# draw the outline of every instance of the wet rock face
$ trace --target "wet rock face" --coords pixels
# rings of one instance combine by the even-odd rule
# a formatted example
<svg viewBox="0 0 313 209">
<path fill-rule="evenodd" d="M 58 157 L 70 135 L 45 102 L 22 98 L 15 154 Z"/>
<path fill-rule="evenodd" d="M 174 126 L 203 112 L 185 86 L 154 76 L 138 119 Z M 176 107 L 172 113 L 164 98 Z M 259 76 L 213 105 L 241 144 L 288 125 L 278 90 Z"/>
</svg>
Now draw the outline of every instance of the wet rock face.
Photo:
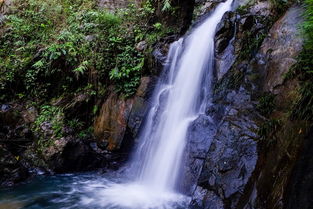
<svg viewBox="0 0 313 209">
<path fill-rule="evenodd" d="M 42 154 L 47 165 L 49 170 L 56 173 L 76 172 L 81 171 L 88 171 L 93 170 L 99 168 L 114 168 L 117 158 L 114 157 L 114 155 L 97 147 L 96 143 L 89 140 L 85 140 L 79 139 L 69 136 L 70 137 L 65 137 L 55 140 L 53 144 L 45 149 Z"/>
<path fill-rule="evenodd" d="M 134 138 L 136 138 L 138 134 L 139 130 L 139 129 L 148 110 L 148 103 L 150 95 L 152 95 L 153 88 L 152 87 L 154 82 L 155 84 L 156 80 L 157 79 L 150 77 L 143 77 L 141 80 L 141 84 L 138 89 L 134 98 L 134 100 L 131 111 L 129 116 L 127 125 L 129 130 L 130 130 L 133 137 Z"/>
<path fill-rule="evenodd" d="M 293 102 L 297 96 L 297 91 L 298 81 L 294 79 L 289 80 L 285 80 L 285 75 L 296 61 L 297 56 L 301 50 L 302 39 L 299 35 L 299 25 L 302 21 L 301 15 L 303 10 L 299 7 L 295 6 L 289 9 L 273 26 L 270 31 L 268 36 L 261 45 L 260 50 L 256 58 L 255 68 L 259 71 L 263 79 L 260 87 L 264 91 L 275 95 L 275 109 L 269 120 L 280 120 L 280 128 L 275 131 L 274 135 L 270 135 L 266 140 L 270 146 L 262 146 L 262 152 L 260 152 L 257 168 L 251 181 L 251 185 L 247 187 L 247 191 L 248 200 L 243 200 L 242 207 L 249 209 L 255 204 L 259 208 L 281 209 L 285 207 L 283 199 L 284 193 L 288 192 L 288 185 L 290 185 L 290 178 L 291 172 L 301 150 L 301 146 L 303 142 L 305 134 L 309 125 L 303 121 L 291 121 L 288 116 L 292 106 Z"/>
<path fill-rule="evenodd" d="M 235 30 L 237 23 L 237 18 L 235 13 L 233 12 L 227 12 L 223 17 L 221 23 L 217 26 L 215 40 L 215 65 L 217 70 L 216 75 L 218 80 L 222 78 L 224 74 L 228 72 L 235 60 L 235 48 L 233 43 L 235 38 Z"/>
<path fill-rule="evenodd" d="M 230 70 L 235 62 L 239 62 L 245 59 L 251 59 L 250 56 L 256 54 L 260 44 L 264 37 L 266 36 L 272 21 L 272 4 L 268 2 L 256 1 L 254 3 L 242 1 L 234 1 L 234 7 L 243 6 L 247 8 L 237 11 L 237 10 L 225 13 L 216 30 L 215 43 L 215 54 L 216 78 L 219 80 Z"/>
<path fill-rule="evenodd" d="M 208 106 L 207 115 L 213 119 L 214 127 L 207 152 L 197 185 L 194 191 L 191 208 L 229 209 L 230 208 L 282 208 L 282 196 L 287 185 L 288 177 L 294 161 L 293 157 L 298 151 L 300 142 L 291 140 L 301 140 L 301 136 L 297 136 L 296 131 L 305 132 L 301 123 L 295 125 L 291 121 L 284 124 L 287 129 L 279 132 L 280 138 L 276 145 L 272 145 L 270 150 L 263 150 L 260 156 L 258 152 L 263 146 L 259 140 L 258 131 L 261 125 L 265 122 L 265 118 L 258 113 L 256 107 L 260 93 L 264 91 L 269 91 L 277 95 L 275 100 L 278 110 L 274 113 L 279 116 L 286 113 L 294 96 L 293 92 L 297 85 L 297 81 L 289 81 L 284 83 L 284 75 L 291 67 L 301 49 L 302 40 L 298 35 L 297 26 L 301 21 L 301 9 L 294 7 L 275 23 L 260 48 L 252 49 L 256 52 L 248 56 L 241 56 L 245 44 L 247 32 L 252 34 L 265 33 L 268 26 L 264 20 L 271 11 L 271 4 L 260 1 L 250 7 L 249 12 L 243 15 L 236 15 L 231 13 L 225 14 L 222 23 L 217 27 L 216 44 L 216 71 L 217 81 L 214 92 L 213 105 Z M 286 147 L 290 148 L 290 153 L 286 153 Z M 201 167 L 201 162 L 196 165 Z M 203 151 L 199 148 L 199 154 Z"/>
<path fill-rule="evenodd" d="M 212 116 L 215 120 L 216 133 L 212 137 L 210 146 L 205 158 L 204 164 L 192 202 L 192 206 L 196 208 L 235 208 L 246 185 L 254 170 L 257 160 L 257 144 L 255 140 L 257 138 L 256 129 L 257 128 L 256 121 L 259 117 L 255 112 L 254 107 L 248 92 L 243 88 L 237 91 L 231 91 L 222 93 L 219 98 L 215 101 L 216 105 L 208 109 L 208 114 Z"/>
<path fill-rule="evenodd" d="M 95 119 L 94 130 L 95 135 L 98 139 L 99 142 L 104 143 L 103 145 L 107 147 L 109 151 L 110 150 L 115 150 L 120 148 L 126 128 L 127 124 L 127 120 L 134 100 L 129 99 L 125 100 L 121 98 L 116 94 L 112 93 L 109 97 L 104 103 L 101 108 L 99 116 Z"/>
<path fill-rule="evenodd" d="M 296 62 L 296 58 L 301 51 L 303 42 L 302 38 L 299 34 L 299 30 L 296 26 L 302 22 L 302 15 L 303 9 L 298 7 L 294 7 L 289 10 L 285 15 L 276 22 L 270 31 L 268 37 L 264 41 L 260 49 L 260 53 L 264 58 L 266 74 L 264 87 L 264 91 L 270 91 L 274 93 L 278 93 L 275 88 L 283 84 L 284 74 L 286 74 L 293 64 L 294 65 Z"/>
<path fill-rule="evenodd" d="M 3 186 L 10 186 L 14 185 L 14 184 L 27 179 L 30 175 L 27 168 L 19 161 L 19 156 L 14 156 L 11 152 L 7 150 L 3 144 L 0 144 L 0 187 Z"/>
<path fill-rule="evenodd" d="M 23 123 L 22 115 L 20 113 L 19 108 L 16 109 L 10 105 L 2 104 L 4 105 L 0 105 L 0 186 L 11 186 L 14 184 L 27 179 L 30 175 L 27 164 L 23 160 L 22 156 L 25 151 L 27 146 L 31 144 L 33 140 L 33 135 L 29 128 Z"/>
<path fill-rule="evenodd" d="M 120 149 L 123 145 L 123 143 L 131 146 L 132 142 L 137 135 L 140 126 L 147 110 L 148 103 L 147 102 L 148 96 L 151 92 L 150 86 L 152 79 L 149 77 L 143 77 L 141 80 L 141 84 L 137 90 L 136 94 L 133 98 L 125 99 L 118 96 L 117 94 L 113 93 L 106 100 L 102 106 L 100 112 L 95 121 L 94 126 L 94 131 L 97 141 L 100 145 L 105 147 L 111 151 L 116 151 Z"/>
<path fill-rule="evenodd" d="M 49 122 L 43 122 L 40 126 L 42 132 L 40 140 L 49 143 L 43 147 L 39 147 L 36 135 L 31 128 L 37 116 L 37 110 L 33 107 L 26 108 L 22 105 L 18 104 L 0 105 L 0 186 L 11 186 L 35 175 L 47 173 L 62 173 L 94 170 L 100 168 L 114 168 L 118 165 L 116 162 L 120 160 L 120 156 L 115 155 L 98 147 L 96 143 L 91 139 L 77 139 L 68 132 L 66 137 L 56 138 L 53 133 L 52 126 Z"/>
<path fill-rule="evenodd" d="M 308 209 L 312 208 L 312 203 L 313 195 L 312 191 L 313 179 L 313 158 L 312 154 L 313 150 L 313 139 L 312 141 L 313 134 L 313 130 L 312 128 L 305 138 L 304 145 L 301 151 L 300 157 L 297 162 L 293 170 L 292 174 L 284 199 L 285 204 L 283 208 L 286 209 L 297 209 L 299 208 L 304 209 Z"/>
<path fill-rule="evenodd" d="M 217 30 L 215 37 L 215 49 L 217 54 L 222 53 L 226 48 L 229 44 L 231 40 L 234 36 L 235 28 L 235 22 L 236 18 L 235 13 L 231 12 L 227 12 L 223 17 L 222 21 L 221 22 L 217 27 L 216 32 Z"/>
<path fill-rule="evenodd" d="M 197 185 L 197 181 L 200 175 L 202 167 L 206 158 L 206 156 L 212 142 L 212 138 L 216 132 L 216 124 L 213 122 L 211 117 L 206 115 L 202 115 L 195 120 L 191 126 L 188 131 L 186 150 L 187 155 L 185 156 L 183 161 L 184 163 L 184 184 L 182 189 L 186 194 L 191 195 L 195 190 Z"/>
</svg>

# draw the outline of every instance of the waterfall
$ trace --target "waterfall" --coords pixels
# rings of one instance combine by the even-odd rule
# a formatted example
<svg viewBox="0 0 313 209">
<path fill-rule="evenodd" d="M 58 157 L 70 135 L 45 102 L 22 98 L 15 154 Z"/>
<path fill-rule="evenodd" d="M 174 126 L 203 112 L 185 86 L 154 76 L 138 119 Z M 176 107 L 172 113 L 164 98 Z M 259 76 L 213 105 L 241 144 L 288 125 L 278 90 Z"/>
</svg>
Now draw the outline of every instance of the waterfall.
<svg viewBox="0 0 313 209">
<path fill-rule="evenodd" d="M 111 206 L 108 208 L 131 208 L 135 209 L 144 208 L 177 208 L 177 206 L 173 206 L 173 202 L 179 202 L 183 196 L 176 191 L 176 187 L 179 182 L 182 165 L 183 154 L 185 149 L 188 127 L 199 115 L 204 113 L 205 105 L 209 102 L 209 98 L 213 74 L 214 50 L 214 40 L 216 28 L 225 13 L 231 9 L 232 0 L 228 0 L 219 4 L 211 15 L 200 24 L 188 35 L 173 43 L 170 48 L 165 68 L 154 91 L 151 108 L 147 115 L 139 136 L 139 146 L 135 153 L 131 163 L 131 167 L 135 168 L 137 177 L 133 182 L 121 184 L 112 183 L 107 185 L 105 190 L 101 192 L 103 199 L 103 206 Z"/>
<path fill-rule="evenodd" d="M 187 130 L 189 126 L 198 116 L 204 112 L 204 107 L 208 99 L 206 96 L 210 93 L 213 74 L 214 50 L 214 38 L 217 25 L 221 20 L 225 12 L 230 10 L 232 0 L 228 0 L 217 7 L 213 14 L 209 17 L 201 24 L 188 36 L 173 43 L 171 46 L 167 60 L 168 65 L 165 69 L 158 84 L 153 97 L 152 107 L 149 112 L 144 126 L 139 139 L 141 143 L 138 149 L 133 163 L 140 164 L 138 181 L 157 191 L 165 191 L 174 190 L 180 173 L 181 163 L 186 141 Z M 206 87 L 202 87 L 203 82 Z"/>
</svg>

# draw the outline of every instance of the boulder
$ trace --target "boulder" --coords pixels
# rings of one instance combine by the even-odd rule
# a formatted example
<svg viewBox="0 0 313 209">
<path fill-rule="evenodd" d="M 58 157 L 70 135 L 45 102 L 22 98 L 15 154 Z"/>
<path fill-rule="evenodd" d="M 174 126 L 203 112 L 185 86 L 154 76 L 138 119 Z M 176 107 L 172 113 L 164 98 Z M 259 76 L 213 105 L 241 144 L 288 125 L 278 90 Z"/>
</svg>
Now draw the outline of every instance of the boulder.
<svg viewBox="0 0 313 209">
<path fill-rule="evenodd" d="M 209 141 L 206 154 L 202 155 L 202 160 L 204 164 L 200 173 L 197 185 L 192 202 L 192 206 L 196 208 L 235 208 L 242 194 L 243 190 L 251 177 L 256 165 L 258 157 L 257 150 L 257 123 L 260 119 L 254 108 L 253 102 L 247 90 L 242 87 L 239 90 L 231 91 L 226 88 L 221 92 L 215 96 L 214 105 L 208 108 L 207 114 L 211 117 L 212 124 L 208 127 L 212 128 L 211 134 L 207 134 L 207 144 Z M 200 200 L 204 197 L 204 201 Z"/>
<path fill-rule="evenodd" d="M 13 155 L 10 151 L 8 151 L 4 144 L 0 144 L 0 187 L 3 186 L 11 186 L 17 183 L 27 179 L 30 175 L 27 168 L 21 163 L 20 156 L 16 155 L 17 156 Z"/>
<path fill-rule="evenodd" d="M 139 128 L 147 110 L 148 103 L 147 102 L 148 96 L 151 92 L 150 84 L 152 79 L 149 77 L 143 77 L 135 95 L 133 98 L 127 98 L 127 99 L 120 97 L 115 93 L 111 93 L 110 95 L 103 104 L 100 111 L 99 115 L 96 117 L 94 125 L 94 132 L 96 137 L 99 144 L 101 144 L 111 151 L 116 151 L 121 148 L 123 143 L 129 144 L 133 143 L 134 139 L 137 135 Z M 128 137 L 125 137 L 126 131 L 130 132 Z"/>
<path fill-rule="evenodd" d="M 116 93 L 112 92 L 103 104 L 99 114 L 96 118 L 94 124 L 94 133 L 96 137 L 99 144 L 101 144 L 111 151 L 119 149 L 122 143 L 126 129 L 127 125 L 128 118 L 133 104 L 133 99 L 125 99 L 120 97 Z"/>
<path fill-rule="evenodd" d="M 274 24 L 269 33 L 267 37 L 264 41 L 260 49 L 260 53 L 263 58 L 263 62 L 267 63 L 264 67 L 265 80 L 263 89 L 266 91 L 270 91 L 275 94 L 279 94 L 279 89 L 278 87 L 282 85 L 284 81 L 284 76 L 296 62 L 296 59 L 302 49 L 303 39 L 299 34 L 299 29 L 297 26 L 302 22 L 303 18 L 301 14 L 303 13 L 303 9 L 298 7 L 293 7 L 281 18 Z"/>
<path fill-rule="evenodd" d="M 52 144 L 43 150 L 42 155 L 49 168 L 52 172 L 59 173 L 73 172 L 84 171 L 88 171 L 100 168 L 104 169 L 109 167 L 112 168 L 116 161 L 113 155 L 109 152 L 97 148 L 96 144 L 89 140 L 83 140 L 69 136 L 67 137 L 63 137 L 54 141 Z"/>
</svg>

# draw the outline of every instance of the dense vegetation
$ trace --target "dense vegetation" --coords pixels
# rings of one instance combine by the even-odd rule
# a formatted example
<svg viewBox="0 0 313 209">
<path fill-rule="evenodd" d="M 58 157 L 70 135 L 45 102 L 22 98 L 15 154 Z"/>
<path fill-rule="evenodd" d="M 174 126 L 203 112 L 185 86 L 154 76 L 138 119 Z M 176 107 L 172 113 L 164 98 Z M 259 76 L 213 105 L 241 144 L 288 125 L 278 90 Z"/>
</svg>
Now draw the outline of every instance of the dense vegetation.
<svg viewBox="0 0 313 209">
<path fill-rule="evenodd" d="M 159 23 L 150 23 L 154 10 L 149 1 L 145 1 L 141 7 L 131 5 L 127 8 L 113 13 L 98 8 L 92 0 L 85 1 L 75 0 L 30 0 L 22 1 L 16 0 L 14 9 L 6 18 L 2 26 L 2 32 L 0 42 L 0 101 L 7 101 L 11 99 L 16 99 L 16 94 L 20 98 L 27 97 L 34 99 L 47 99 L 59 96 L 65 93 L 86 90 L 95 94 L 105 94 L 106 88 L 111 84 L 115 85 L 116 90 L 130 97 L 134 92 L 139 83 L 144 64 L 144 52 L 136 49 L 136 44 L 144 40 L 150 44 L 157 40 L 164 27 Z"/>
</svg>

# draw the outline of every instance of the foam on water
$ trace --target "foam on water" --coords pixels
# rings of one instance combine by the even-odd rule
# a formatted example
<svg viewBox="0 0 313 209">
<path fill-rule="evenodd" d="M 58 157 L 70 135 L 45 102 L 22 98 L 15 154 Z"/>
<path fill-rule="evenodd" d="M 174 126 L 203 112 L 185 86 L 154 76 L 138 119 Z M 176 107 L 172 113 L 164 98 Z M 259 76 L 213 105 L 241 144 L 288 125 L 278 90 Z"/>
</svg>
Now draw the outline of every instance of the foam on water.
<svg viewBox="0 0 313 209">
<path fill-rule="evenodd" d="M 152 190 L 145 185 L 138 184 L 134 183 L 128 184 L 116 184 L 113 183 L 105 185 L 106 189 L 98 189 L 88 186 L 93 195 L 87 197 L 83 197 L 81 203 L 87 205 L 94 204 L 106 208 L 135 208 L 139 209 L 158 208 L 163 209 L 178 208 L 184 204 L 187 200 L 185 196 L 175 193 L 161 192 L 157 192 Z"/>
</svg>

